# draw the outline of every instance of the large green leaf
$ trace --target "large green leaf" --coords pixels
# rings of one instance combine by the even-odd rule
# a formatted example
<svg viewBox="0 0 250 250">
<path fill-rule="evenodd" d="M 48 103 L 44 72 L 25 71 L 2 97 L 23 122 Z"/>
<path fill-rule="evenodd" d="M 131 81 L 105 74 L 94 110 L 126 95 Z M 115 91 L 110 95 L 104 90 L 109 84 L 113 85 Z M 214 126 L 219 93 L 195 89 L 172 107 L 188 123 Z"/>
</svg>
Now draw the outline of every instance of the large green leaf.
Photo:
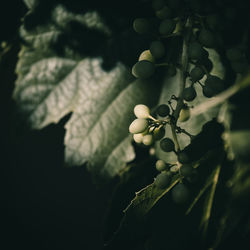
<svg viewBox="0 0 250 250">
<path fill-rule="evenodd" d="M 66 43 L 61 54 L 56 50 L 55 45 L 58 41 L 59 37 L 67 31 L 68 24 L 74 22 L 90 29 L 110 35 L 110 31 L 96 12 L 91 12 L 83 14 L 75 14 L 58 4 L 51 12 L 50 21 L 33 29 L 29 30 L 22 26 L 20 32 L 22 38 L 26 43 L 20 52 L 17 67 L 18 76 L 14 93 L 14 97 L 20 109 L 33 129 L 40 129 L 51 123 L 56 123 L 65 115 L 72 112 L 71 119 L 66 123 L 65 150 L 65 160 L 68 165 L 81 165 L 88 161 L 89 167 L 96 175 L 106 178 L 113 177 L 125 166 L 126 162 L 133 160 L 135 155 L 128 132 L 129 124 L 133 118 L 133 107 L 140 102 L 151 106 L 157 99 L 153 81 L 144 81 L 136 80 L 132 77 L 129 69 L 119 62 L 109 71 L 102 70 L 102 58 L 96 57 L 85 57 Z"/>
</svg>

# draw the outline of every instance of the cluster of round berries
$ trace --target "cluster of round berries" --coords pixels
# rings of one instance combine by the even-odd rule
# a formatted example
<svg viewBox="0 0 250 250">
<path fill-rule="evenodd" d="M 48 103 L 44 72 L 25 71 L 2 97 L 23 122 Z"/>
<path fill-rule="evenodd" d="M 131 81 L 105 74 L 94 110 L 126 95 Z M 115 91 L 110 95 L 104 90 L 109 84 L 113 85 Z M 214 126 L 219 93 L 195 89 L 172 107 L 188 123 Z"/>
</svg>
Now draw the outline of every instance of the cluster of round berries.
<svg viewBox="0 0 250 250">
<path fill-rule="evenodd" d="M 130 124 L 129 128 L 129 132 L 133 134 L 133 138 L 136 143 L 142 143 L 147 146 L 152 145 L 154 141 L 159 140 L 165 135 L 165 131 L 164 127 L 165 121 L 159 121 L 150 115 L 150 110 L 147 106 L 142 104 L 139 104 L 134 107 L 134 113 L 137 118 Z"/>
<path fill-rule="evenodd" d="M 134 20 L 133 25 L 134 30 L 139 34 L 152 34 L 154 38 L 156 36 L 159 38 L 156 40 L 152 39 L 152 41 L 149 45 L 149 49 L 142 52 L 137 63 L 132 67 L 132 73 L 135 77 L 144 79 L 151 77 L 155 73 L 156 67 L 162 65 L 166 66 L 166 73 L 170 76 L 176 75 L 176 66 L 174 62 L 169 62 L 166 58 L 166 54 L 167 50 L 166 45 L 166 39 L 173 36 L 179 35 L 179 31 L 180 27 L 179 22 L 181 21 L 176 16 L 171 9 L 164 0 L 153 0 L 152 3 L 152 7 L 158 20 L 155 20 L 154 24 L 145 18 L 138 18 Z"/>
<path fill-rule="evenodd" d="M 156 169 L 160 172 L 156 177 L 154 183 L 158 188 L 163 189 L 167 188 L 171 182 L 173 175 L 179 173 L 179 174 L 184 180 L 191 181 L 195 178 L 193 178 L 196 174 L 195 169 L 190 165 L 180 165 L 182 164 L 177 165 L 173 165 L 165 163 L 163 160 L 157 160 L 155 165 Z M 177 203 L 183 203 L 187 201 L 189 197 L 189 190 L 187 186 L 183 183 L 183 179 L 176 185 L 175 185 L 171 191 L 173 200 Z"/>
</svg>

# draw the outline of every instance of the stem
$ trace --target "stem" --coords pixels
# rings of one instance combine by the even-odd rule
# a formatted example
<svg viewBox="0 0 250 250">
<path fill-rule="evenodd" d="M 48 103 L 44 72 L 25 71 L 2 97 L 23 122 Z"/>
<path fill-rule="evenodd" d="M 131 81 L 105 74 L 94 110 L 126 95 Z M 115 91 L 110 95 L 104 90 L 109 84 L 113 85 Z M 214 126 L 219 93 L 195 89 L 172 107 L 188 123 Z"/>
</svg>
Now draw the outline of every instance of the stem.
<svg viewBox="0 0 250 250">
<path fill-rule="evenodd" d="M 179 145 L 176 133 L 176 125 L 179 115 L 180 112 L 184 104 L 183 101 L 183 97 L 182 97 L 185 86 L 187 74 L 186 74 L 188 63 L 188 56 L 187 51 L 188 47 L 187 45 L 190 37 L 191 31 L 191 26 L 190 19 L 187 19 L 186 25 L 187 31 L 186 37 L 184 34 L 183 40 L 183 44 L 181 62 L 182 68 L 181 72 L 180 83 L 180 88 L 176 108 L 173 113 L 173 115 L 174 119 L 172 121 L 170 125 L 171 127 L 172 135 L 175 146 L 176 153 L 180 151 L 180 145 Z"/>
<path fill-rule="evenodd" d="M 185 87 L 186 79 L 186 72 L 188 64 L 187 45 L 190 37 L 191 29 L 191 24 L 189 19 L 188 19 L 186 24 L 187 30 L 187 34 L 188 35 L 184 36 L 183 41 L 182 58 L 181 59 L 182 69 L 180 83 L 179 98 L 177 102 L 176 108 L 173 115 L 175 119 L 175 125 L 179 116 L 180 111 L 183 105 L 183 96 L 182 98 L 183 91 Z"/>
<path fill-rule="evenodd" d="M 180 145 L 179 145 L 175 129 L 175 124 L 171 123 L 170 127 L 171 126 L 172 135 L 173 137 L 173 141 L 175 145 L 175 151 L 178 152 L 180 151 Z"/>
</svg>

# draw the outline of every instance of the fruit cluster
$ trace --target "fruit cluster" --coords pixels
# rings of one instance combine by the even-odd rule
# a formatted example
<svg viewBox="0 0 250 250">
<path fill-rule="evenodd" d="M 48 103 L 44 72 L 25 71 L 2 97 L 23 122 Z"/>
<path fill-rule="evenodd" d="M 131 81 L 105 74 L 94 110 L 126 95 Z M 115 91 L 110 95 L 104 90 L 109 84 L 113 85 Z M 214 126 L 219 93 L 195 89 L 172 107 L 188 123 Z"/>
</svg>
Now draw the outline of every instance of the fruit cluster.
<svg viewBox="0 0 250 250">
<path fill-rule="evenodd" d="M 132 68 L 132 74 L 137 78 L 144 79 L 149 78 L 158 73 L 158 68 L 163 69 L 159 72 L 171 77 L 175 76 L 177 72 L 182 76 L 181 91 L 177 97 L 172 96 L 170 100 L 166 100 L 166 104 L 162 104 L 157 107 L 155 113 L 160 119 L 151 116 L 149 107 L 141 104 L 135 106 L 134 113 L 137 119 L 132 122 L 129 128 L 136 143 L 147 145 L 152 145 L 156 140 L 160 140 L 159 146 L 163 152 L 173 152 L 178 156 L 176 164 L 169 164 L 160 159 L 156 162 L 156 168 L 160 173 L 156 176 L 154 184 L 159 188 L 163 189 L 168 187 L 174 174 L 179 174 L 181 178 L 188 181 L 195 173 L 194 162 L 198 161 L 210 150 L 221 145 L 221 135 L 224 127 L 214 119 L 203 124 L 202 130 L 198 135 L 192 136 L 184 129 L 177 126 L 177 122 L 184 122 L 190 119 L 190 110 L 192 103 L 200 92 L 205 98 L 211 98 L 223 92 L 229 85 L 224 78 L 213 73 L 213 63 L 210 56 L 210 51 L 213 50 L 217 52 L 220 61 L 236 75 L 245 73 L 249 67 L 248 59 L 246 55 L 248 36 L 244 34 L 232 44 L 226 39 L 231 32 L 230 25 L 234 27 L 236 20 L 242 18 L 233 11 L 237 6 L 232 2 L 226 9 L 219 1 L 213 0 L 209 1 L 187 0 L 153 0 L 151 5 L 153 18 L 138 18 L 133 21 L 133 28 L 139 34 L 153 37 L 147 49 L 141 53 L 138 60 Z M 186 201 L 189 191 L 182 181 L 172 189 L 174 202 L 181 203 Z M 184 133 L 190 136 L 190 144 L 183 149 L 179 147 L 175 133 Z M 171 126 L 172 136 L 165 137 L 165 126 Z M 170 104 L 174 99 L 177 103 L 174 107 Z M 203 88 L 198 93 L 197 88 Z"/>
</svg>

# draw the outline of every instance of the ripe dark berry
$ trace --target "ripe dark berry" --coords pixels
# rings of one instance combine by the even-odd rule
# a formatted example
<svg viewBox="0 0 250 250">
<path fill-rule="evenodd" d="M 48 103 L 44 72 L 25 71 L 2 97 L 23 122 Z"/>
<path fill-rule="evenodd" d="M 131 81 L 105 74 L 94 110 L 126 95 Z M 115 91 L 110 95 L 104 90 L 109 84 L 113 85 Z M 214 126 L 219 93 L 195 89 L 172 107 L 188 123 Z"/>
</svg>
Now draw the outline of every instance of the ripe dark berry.
<svg viewBox="0 0 250 250">
<path fill-rule="evenodd" d="M 203 78 L 203 77 L 205 73 L 203 69 L 201 67 L 197 66 L 195 67 L 191 70 L 190 75 L 192 79 L 193 82 L 196 82 Z"/>
<path fill-rule="evenodd" d="M 190 101 L 194 100 L 197 95 L 195 90 L 193 86 L 190 87 L 186 88 L 185 88 L 183 92 L 183 96 L 184 100 L 189 101 Z"/>
<path fill-rule="evenodd" d="M 159 116 L 164 117 L 166 117 L 168 114 L 169 116 L 170 110 L 169 106 L 165 104 L 162 104 L 158 106 L 156 112 Z"/>
</svg>

